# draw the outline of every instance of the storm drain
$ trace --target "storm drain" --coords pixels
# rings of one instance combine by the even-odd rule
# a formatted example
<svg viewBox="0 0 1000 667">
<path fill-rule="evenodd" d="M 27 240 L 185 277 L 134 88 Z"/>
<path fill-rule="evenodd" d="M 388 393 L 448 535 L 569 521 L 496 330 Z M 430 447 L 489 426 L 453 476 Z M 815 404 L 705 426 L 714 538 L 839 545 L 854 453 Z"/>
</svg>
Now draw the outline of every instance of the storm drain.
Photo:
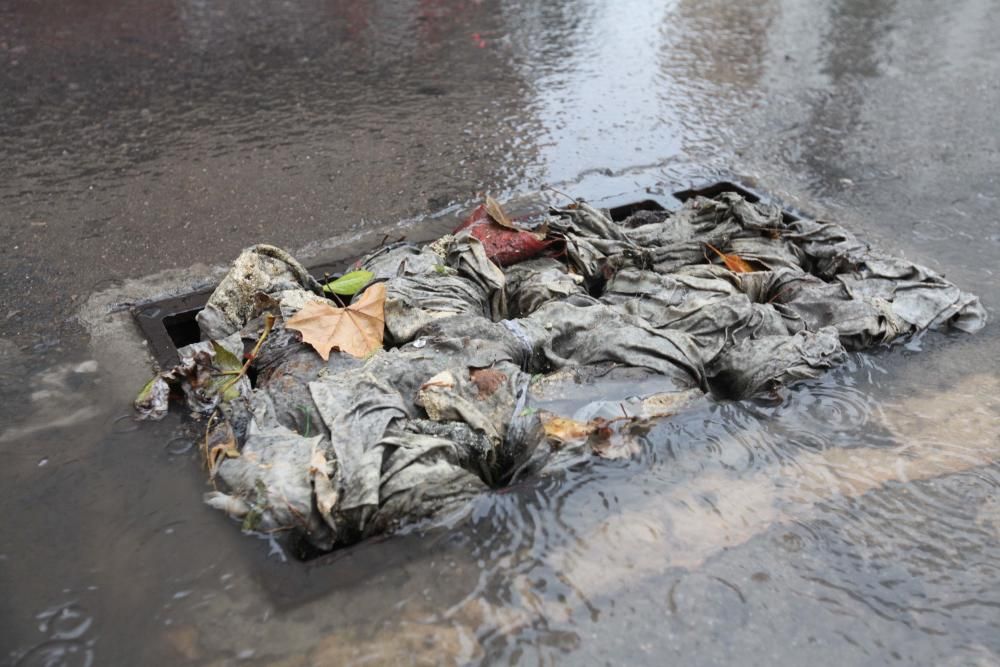
<svg viewBox="0 0 1000 667">
<path fill-rule="evenodd" d="M 179 360 L 178 350 L 201 340 L 202 334 L 196 317 L 205 307 L 216 287 L 212 285 L 188 293 L 139 304 L 132 308 L 133 316 L 148 342 L 149 351 L 161 368 L 167 369 L 176 365 Z M 650 195 L 646 193 L 620 196 L 605 203 L 609 216 L 614 222 L 622 222 L 640 212 L 653 213 L 678 210 L 687 200 L 700 196 L 712 198 L 725 193 L 736 193 L 749 202 L 772 202 L 771 198 L 740 184 L 722 181 L 673 192 L 668 195 Z M 349 566 L 354 549 L 338 549 L 332 552 L 317 548 L 302 534 L 296 532 L 291 534 L 285 545 L 290 555 L 301 561 L 343 561 L 342 566 Z M 360 256 L 371 250 L 369 246 L 345 249 L 343 260 L 307 267 L 313 277 L 324 283 L 341 276 L 357 258 L 352 253 Z M 793 213 L 782 207 L 782 215 L 786 222 L 800 219 Z"/>
<path fill-rule="evenodd" d="M 938 327 L 973 333 L 986 323 L 981 302 L 930 269 L 873 249 L 839 224 L 800 217 L 738 183 L 720 182 L 667 194 L 599 199 L 602 210 L 581 201 L 515 225 L 498 202 L 487 196 L 457 229 L 440 229 L 452 220 L 439 215 L 409 226 L 407 242 L 358 242 L 337 247 L 343 263 L 307 269 L 282 248 L 259 244 L 243 250 L 212 295 L 204 291 L 142 306 L 136 312 L 165 367 L 176 354 L 184 361 L 152 378 L 134 403 L 142 418 L 161 419 L 181 395 L 193 416 L 206 418 L 199 445 L 213 486 L 204 502 L 240 521 L 243 532 L 286 536 L 292 552 L 302 560 L 463 511 L 477 495 L 591 458 L 626 459 L 639 455 L 652 423 L 720 401 L 749 399 L 825 373 L 848 360 L 848 352 L 878 348 Z M 338 269 L 346 271 L 327 291 L 354 297 L 338 305 L 318 296 L 318 278 L 329 282 Z"/>
</svg>

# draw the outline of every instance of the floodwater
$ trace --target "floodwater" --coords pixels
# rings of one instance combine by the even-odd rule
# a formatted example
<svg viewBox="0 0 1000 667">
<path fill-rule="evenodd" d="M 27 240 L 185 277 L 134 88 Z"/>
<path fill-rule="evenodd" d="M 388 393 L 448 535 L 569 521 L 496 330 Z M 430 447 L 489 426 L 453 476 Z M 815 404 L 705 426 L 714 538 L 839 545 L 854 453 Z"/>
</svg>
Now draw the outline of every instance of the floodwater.
<svg viewBox="0 0 1000 667">
<path fill-rule="evenodd" d="M 0 2 L 0 457 L 0 512 L 0 662 L 16 665 L 245 664 L 289 667 L 335 664 L 869 664 L 1000 665 L 1000 338 L 994 323 L 975 336 L 929 334 L 907 345 L 853 357 L 842 369 L 762 400 L 712 404 L 659 424 L 633 460 L 591 462 L 482 496 L 468 518 L 442 528 L 379 540 L 303 565 L 266 540 L 250 537 L 199 499 L 206 488 L 185 420 L 176 414 L 157 424 L 133 423 L 128 402 L 150 369 L 123 312 L 128 301 L 206 282 L 246 244 L 267 240 L 307 256 L 362 233 L 399 232 L 398 221 L 459 209 L 484 189 L 503 196 L 534 192 L 546 184 L 595 198 L 729 176 L 756 183 L 797 207 L 839 220 L 883 249 L 929 265 L 981 297 L 993 314 L 1000 303 L 995 261 L 1000 254 L 1000 139 L 994 116 L 1000 105 L 1000 20 L 991 0 L 845 0 L 523 1 L 304 2 L 99 0 L 86 3 Z"/>
</svg>

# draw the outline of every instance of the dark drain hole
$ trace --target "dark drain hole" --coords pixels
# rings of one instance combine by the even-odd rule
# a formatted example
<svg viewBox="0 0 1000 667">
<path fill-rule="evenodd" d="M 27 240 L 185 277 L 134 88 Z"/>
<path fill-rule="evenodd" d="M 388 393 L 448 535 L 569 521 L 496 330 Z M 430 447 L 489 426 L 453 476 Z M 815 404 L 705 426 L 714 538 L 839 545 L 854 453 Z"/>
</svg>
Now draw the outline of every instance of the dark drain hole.
<svg viewBox="0 0 1000 667">
<path fill-rule="evenodd" d="M 674 197 L 683 202 L 698 196 L 711 198 L 727 192 L 734 192 L 741 195 L 747 201 L 754 203 L 769 199 L 740 185 L 727 181 L 723 181 L 701 187 L 684 190 L 673 193 Z M 782 220 L 787 223 L 799 220 L 799 216 L 782 208 Z"/>
<path fill-rule="evenodd" d="M 175 348 L 180 348 L 200 341 L 201 337 L 200 329 L 196 317 L 201 308 L 187 311 L 163 317 L 163 326 Z"/>
<path fill-rule="evenodd" d="M 667 210 L 658 202 L 653 200 L 645 200 L 639 202 L 627 204 L 608 209 L 611 219 L 616 222 L 621 222 L 639 211 L 663 211 Z"/>
<path fill-rule="evenodd" d="M 758 203 L 761 199 L 760 195 L 734 183 L 724 181 L 715 183 L 701 187 L 688 189 L 674 193 L 674 197 L 683 202 L 698 196 L 711 198 L 723 193 L 730 192 L 734 192 L 741 195 L 744 199 L 752 203 Z"/>
</svg>

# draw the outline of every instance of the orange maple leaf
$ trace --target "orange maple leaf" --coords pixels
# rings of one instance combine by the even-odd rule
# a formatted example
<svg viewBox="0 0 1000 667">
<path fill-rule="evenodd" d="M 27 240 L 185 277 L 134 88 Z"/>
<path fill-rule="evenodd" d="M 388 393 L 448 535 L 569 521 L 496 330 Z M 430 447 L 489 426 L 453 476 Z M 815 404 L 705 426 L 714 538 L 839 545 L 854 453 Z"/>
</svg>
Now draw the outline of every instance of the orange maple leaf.
<svg viewBox="0 0 1000 667">
<path fill-rule="evenodd" d="M 357 302 L 344 308 L 337 308 L 328 303 L 311 301 L 286 322 L 286 328 L 301 332 L 303 342 L 310 344 L 324 360 L 328 360 L 330 351 L 335 348 L 354 357 L 363 358 L 382 347 L 384 328 L 384 306 L 386 295 L 385 283 L 376 283 L 365 290 Z"/>
<path fill-rule="evenodd" d="M 735 273 L 745 273 L 754 272 L 754 268 L 745 260 L 735 254 L 728 254 L 724 253 L 709 243 L 704 243 L 707 247 L 715 252 L 722 260 L 727 269 Z"/>
</svg>

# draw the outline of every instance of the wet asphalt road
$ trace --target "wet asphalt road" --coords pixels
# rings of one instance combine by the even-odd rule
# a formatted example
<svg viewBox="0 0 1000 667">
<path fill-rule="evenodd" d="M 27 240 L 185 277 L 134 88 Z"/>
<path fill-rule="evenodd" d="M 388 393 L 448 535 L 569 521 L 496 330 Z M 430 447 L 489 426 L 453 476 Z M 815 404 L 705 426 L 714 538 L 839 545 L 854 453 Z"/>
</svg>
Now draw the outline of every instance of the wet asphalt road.
<svg viewBox="0 0 1000 667">
<path fill-rule="evenodd" d="M 819 562 L 831 552 L 878 566 L 815 590 L 802 582 L 828 579 L 789 556 L 796 531 L 764 536 L 733 552 L 719 541 L 713 573 L 680 558 L 693 575 L 669 582 L 661 570 L 619 590 L 574 590 L 572 563 L 524 576 L 519 588 L 445 586 L 411 611 L 391 612 L 454 572 L 432 557 L 439 547 L 468 570 L 454 581 L 479 580 L 515 567 L 471 538 L 455 547 L 413 545 L 415 565 L 363 579 L 369 591 L 326 595 L 340 611 L 274 600 L 259 578 L 284 576 L 267 551 L 200 507 L 201 480 L 192 459 L 150 459 L 145 448 L 173 441 L 177 421 L 139 432 L 121 424 L 131 388 L 80 367 L 100 344 L 77 316 L 90 295 L 166 269 L 194 280 L 253 242 L 269 242 L 307 254 L 327 239 L 381 228 L 473 200 L 481 190 L 505 196 L 554 184 L 584 196 L 733 174 L 819 215 L 835 216 L 886 250 L 927 264 L 981 297 L 992 313 L 1000 304 L 995 265 L 1000 253 L 1000 39 L 1000 17 L 991 0 L 823 0 L 806 6 L 793 0 L 640 2 L 309 1 L 298 3 L 101 0 L 85 3 L 0 1 L 0 359 L 1 508 L 7 526 L 0 540 L 0 658 L 15 664 L 230 664 L 242 657 L 268 665 L 300 648 L 304 660 L 343 659 L 336 641 L 390 645 L 418 660 L 425 656 L 401 629 L 443 613 L 429 656 L 499 662 L 660 663 L 664 654 L 685 662 L 877 664 L 899 660 L 932 664 L 1000 664 L 999 532 L 975 539 L 953 555 L 946 547 L 999 518 L 997 461 L 980 466 L 975 480 L 945 476 L 939 485 L 967 504 L 994 508 L 963 523 L 942 506 L 912 508 L 914 543 L 859 537 L 827 515 L 802 552 Z M 858 406 L 923 387 L 961 397 L 941 412 L 956 419 L 949 445 L 997 442 L 1000 412 L 989 395 L 1000 346 L 993 323 L 975 339 L 932 343 L 925 357 L 902 353 L 881 358 L 884 385 L 865 386 Z M 736 571 L 765 590 L 737 612 L 721 581 Z M 548 603 L 576 596 L 589 622 L 563 618 Z M 369 619 L 338 639 L 346 608 Z M 615 551 L 598 551 L 610 571 L 628 579 Z M 637 482 L 615 478 L 606 487 L 626 500 Z M 480 628 L 471 650 L 452 626 Z M 904 488 L 884 506 L 933 491 Z M 488 611 L 466 609 L 473 594 L 492 600 Z M 635 498 L 612 504 L 626 513 L 645 505 Z M 168 540 L 189 515 L 180 545 Z M 600 568 L 574 572 L 600 580 Z M 602 506 L 583 500 L 581 515 Z M 931 556 L 910 562 L 907 549 Z M 764 579 L 760 563 L 778 563 Z M 329 613 L 333 630 L 314 618 Z M 79 415 L 53 431 L 54 420 Z"/>
</svg>

